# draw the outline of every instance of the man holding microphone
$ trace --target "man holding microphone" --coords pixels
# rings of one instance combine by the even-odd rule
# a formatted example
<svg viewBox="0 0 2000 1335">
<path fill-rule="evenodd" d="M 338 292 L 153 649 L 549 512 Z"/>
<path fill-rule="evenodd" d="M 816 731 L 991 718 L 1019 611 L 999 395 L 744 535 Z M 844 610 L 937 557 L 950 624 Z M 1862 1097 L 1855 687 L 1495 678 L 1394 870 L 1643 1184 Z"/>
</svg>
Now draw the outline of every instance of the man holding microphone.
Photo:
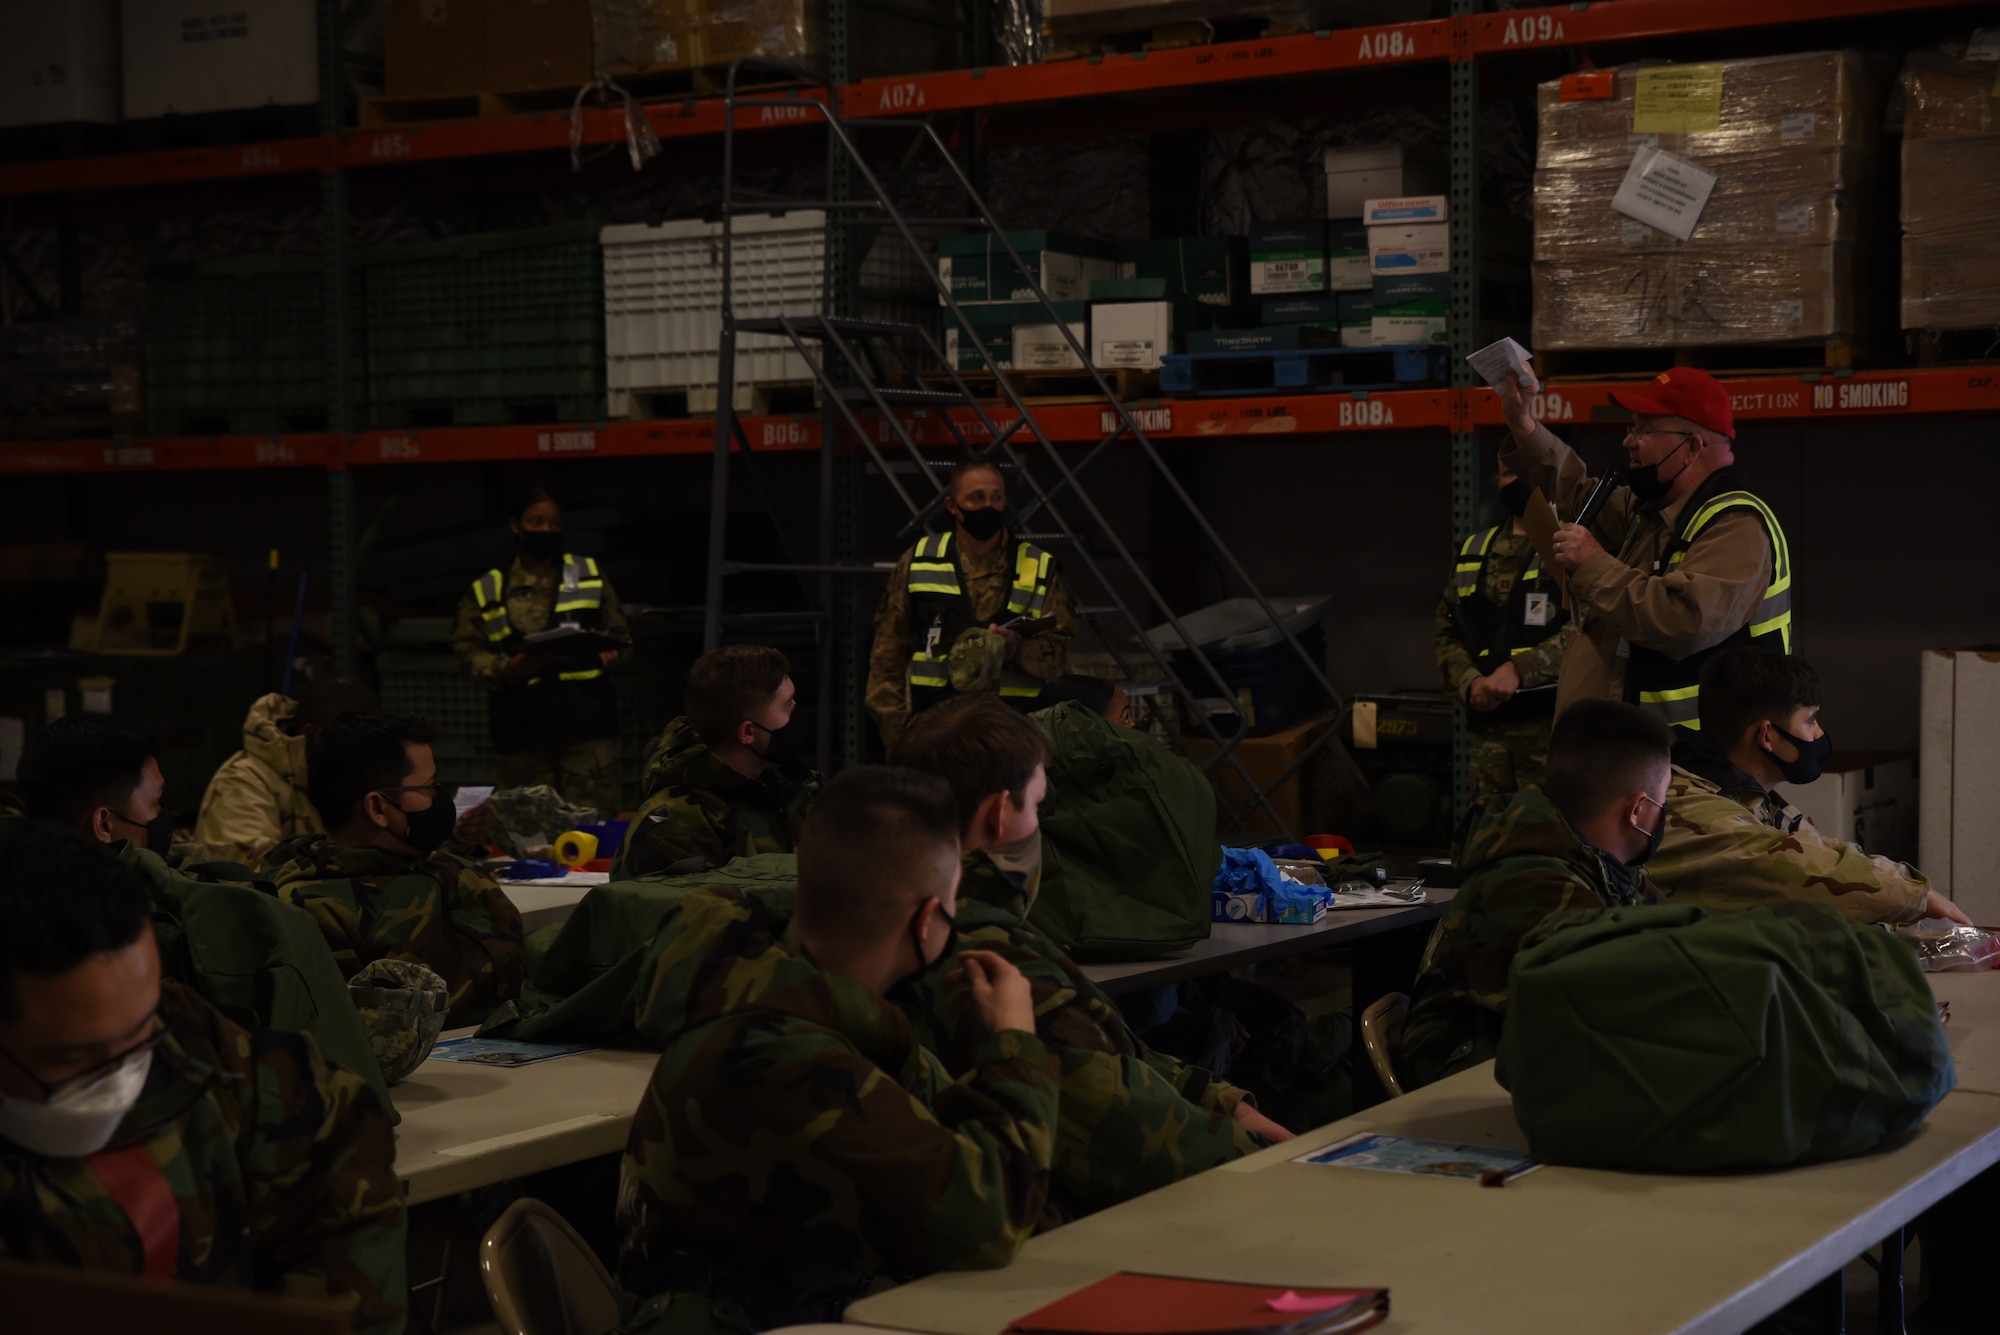
<svg viewBox="0 0 2000 1335">
<path fill-rule="evenodd" d="M 1706 659 L 1724 647 L 1749 645 L 1777 653 L 1791 652 L 1791 570 L 1786 539 L 1774 513 L 1760 498 L 1734 485 L 1733 416 L 1728 390 L 1704 371 L 1678 366 L 1633 389 L 1611 394 L 1613 402 L 1632 413 L 1623 479 L 1587 525 L 1563 523 L 1556 532 L 1554 557 L 1565 573 L 1580 629 L 1561 662 L 1556 706 L 1558 715 L 1576 700 L 1594 697 L 1624 699 L 1691 733 L 1699 729 L 1699 680 Z M 1548 496 L 1559 517 L 1577 517 L 1597 485 L 1578 456 L 1532 416 L 1526 397 L 1540 389 L 1531 376 L 1505 385 L 1500 394 L 1512 438 L 1499 463 Z"/>
</svg>

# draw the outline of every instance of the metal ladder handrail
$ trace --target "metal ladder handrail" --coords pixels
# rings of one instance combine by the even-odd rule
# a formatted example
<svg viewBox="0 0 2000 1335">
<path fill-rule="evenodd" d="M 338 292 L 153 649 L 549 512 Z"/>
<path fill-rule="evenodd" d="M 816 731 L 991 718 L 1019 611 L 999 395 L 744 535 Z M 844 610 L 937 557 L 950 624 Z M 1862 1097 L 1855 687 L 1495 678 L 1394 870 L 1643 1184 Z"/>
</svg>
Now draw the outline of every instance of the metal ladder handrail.
<svg viewBox="0 0 2000 1335">
<path fill-rule="evenodd" d="M 995 381 L 1016 416 L 1004 429 L 998 426 L 925 330 L 913 329 L 944 368 L 964 406 L 974 414 L 990 443 L 973 446 L 948 410 L 938 414 L 955 441 L 978 458 L 1002 451 L 1033 494 L 1021 516 L 1045 513 L 1063 535 L 1076 534 L 1013 444 L 1013 435 L 1025 424 L 1062 475 L 1055 490 L 1069 488 L 1220 696 L 1229 698 L 1230 689 L 1081 484 L 1079 473 L 1128 431 L 1195 520 L 1201 532 L 1339 709 L 1343 700 L 1323 670 L 1225 545 L 1073 333 L 934 129 L 925 121 L 886 119 L 872 125 L 913 130 L 932 145 L 1018 272 L 1028 276 L 1036 298 L 1118 418 L 1112 430 L 1074 467 L 1064 460 L 1005 374 L 994 367 Z M 957 319 L 962 336 L 977 341 L 977 334 L 902 215 L 863 158 L 837 112 L 832 85 L 815 74 L 776 62 L 740 60 L 731 65 L 726 86 L 724 131 L 722 344 L 719 350 L 717 471 L 712 486 L 710 595 L 705 639 L 709 648 L 719 642 L 721 575 L 745 565 L 723 561 L 719 551 L 726 536 L 727 460 L 725 434 L 733 429 L 735 315 L 733 309 L 734 134 L 741 105 L 796 107 L 816 112 L 830 134 L 829 165 L 838 147 L 875 197 L 873 205 L 924 265 L 945 309 Z M 919 506 L 903 487 L 792 319 L 780 317 L 779 325 L 913 517 L 911 523 L 928 531 L 942 495 Z M 943 491 L 932 465 L 831 322 L 818 316 L 821 344 L 832 343 L 924 478 Z M 1231 813 L 1232 825 L 1260 804 L 1280 830 L 1289 833 L 1288 825 L 1234 753 L 1248 733 L 1247 723 L 1225 739 L 1197 706 L 1194 719 L 1217 749 L 1201 764 L 1205 770 L 1226 764 L 1239 775 L 1253 798 Z M 1169 682 L 1192 703 L 1196 698 L 1098 564 L 1095 554 L 1079 541 L 1075 550 Z M 782 96 L 739 99 L 736 84 L 740 69 L 754 63 L 827 90 L 825 100 Z M 1270 786 L 1274 791 L 1335 736 L 1329 727 L 1289 765 Z M 1129 671 L 1115 644 L 1107 644 L 1122 670 Z M 832 247 L 826 256 L 828 288 L 830 292 Z M 824 563 L 815 569 L 830 576 L 836 569 Z"/>
</svg>

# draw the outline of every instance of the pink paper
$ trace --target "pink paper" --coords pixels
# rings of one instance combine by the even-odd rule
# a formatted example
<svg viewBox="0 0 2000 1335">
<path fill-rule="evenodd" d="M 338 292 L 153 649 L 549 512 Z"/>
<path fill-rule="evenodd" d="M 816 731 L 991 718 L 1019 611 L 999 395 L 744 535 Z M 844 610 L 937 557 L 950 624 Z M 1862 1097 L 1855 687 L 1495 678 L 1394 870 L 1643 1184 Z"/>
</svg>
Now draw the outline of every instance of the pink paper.
<svg viewBox="0 0 2000 1335">
<path fill-rule="evenodd" d="M 1305 1313 L 1329 1310 L 1352 1302 L 1356 1295 L 1350 1292 L 1304 1298 L 1292 1290 L 1288 1290 L 1278 1298 L 1267 1300 L 1267 1306 L 1275 1311 Z"/>
</svg>

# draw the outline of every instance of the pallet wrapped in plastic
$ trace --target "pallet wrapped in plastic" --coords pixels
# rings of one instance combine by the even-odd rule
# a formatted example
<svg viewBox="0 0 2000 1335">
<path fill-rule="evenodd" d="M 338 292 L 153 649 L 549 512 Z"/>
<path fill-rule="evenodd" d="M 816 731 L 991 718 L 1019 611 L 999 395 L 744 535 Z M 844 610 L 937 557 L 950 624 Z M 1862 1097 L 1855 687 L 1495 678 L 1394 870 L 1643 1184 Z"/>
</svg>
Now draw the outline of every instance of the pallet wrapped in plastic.
<svg viewBox="0 0 2000 1335">
<path fill-rule="evenodd" d="M 1212 24 L 1261 19 L 1268 21 L 1267 33 L 1309 32 L 1342 25 L 1342 10 L 1354 7 L 1351 0 L 1231 0 L 1043 0 L 1043 30 L 1050 48 L 1060 48 L 1077 40 L 1196 23 Z M 1378 17 L 1349 21 L 1390 22 Z M 1393 8 L 1396 0 L 1385 0 Z"/>
<path fill-rule="evenodd" d="M 1534 257 L 1539 259 L 1685 249 L 1690 247 L 1822 244 L 1858 241 L 1863 227 L 1861 200 L 1876 181 L 1876 155 L 1851 148 L 1831 146 L 1811 152 L 1758 150 L 1736 154 L 1715 167 L 1717 182 L 1687 243 L 1615 211 L 1610 204 L 1626 173 L 1626 164 L 1537 170 L 1534 191 Z"/>
<path fill-rule="evenodd" d="M 1763 151 L 1809 151 L 1832 146 L 1871 150 L 1880 127 L 1882 87 L 1864 56 L 1854 51 L 1828 51 L 1720 62 L 1723 74 L 1719 128 L 1706 133 L 1646 135 L 1643 140 L 1713 171 L 1712 158 Z M 1538 168 L 1628 165 L 1635 147 L 1634 115 L 1640 68 L 1622 65 L 1613 71 L 1615 91 L 1611 98 L 1564 101 L 1561 80 L 1544 83 L 1538 89 Z"/>
<path fill-rule="evenodd" d="M 591 0 L 599 76 L 617 78 L 646 73 L 724 66 L 739 58 L 756 57 L 817 69 L 824 63 L 826 6 L 801 0 Z"/>
<path fill-rule="evenodd" d="M 1534 266 L 1534 340 L 1537 347 L 1556 349 L 1650 348 L 1796 342 L 1849 337 L 1856 329 L 1855 247 L 1843 243 L 1830 245 L 1776 245 L 1737 249 L 1723 248 L 1537 261 Z"/>
<path fill-rule="evenodd" d="M 1907 60 L 1905 82 L 1906 104 L 1902 167 L 1901 218 L 1903 226 L 1901 324 L 1905 329 L 1977 329 L 2000 325 L 2000 64 L 1966 61 L 1936 54 L 1914 53 Z"/>
</svg>

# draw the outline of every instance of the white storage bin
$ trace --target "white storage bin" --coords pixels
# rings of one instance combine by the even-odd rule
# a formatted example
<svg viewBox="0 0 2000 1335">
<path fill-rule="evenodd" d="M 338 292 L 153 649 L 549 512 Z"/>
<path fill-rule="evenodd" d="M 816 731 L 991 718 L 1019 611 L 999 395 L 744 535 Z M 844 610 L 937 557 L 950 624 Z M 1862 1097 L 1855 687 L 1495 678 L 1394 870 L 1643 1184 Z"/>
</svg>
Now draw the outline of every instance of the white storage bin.
<svg viewBox="0 0 2000 1335">
<path fill-rule="evenodd" d="M 0 3 L 0 127 L 55 125 L 84 123 L 115 124 L 120 116 L 118 0 L 59 0 L 55 3 L 23 3 Z"/>
<path fill-rule="evenodd" d="M 647 395 L 685 393 L 689 412 L 712 412 L 716 408 L 721 290 L 721 223 L 687 220 L 653 225 L 614 226 L 603 229 L 608 409 L 612 417 L 644 416 Z M 733 300 L 739 319 L 818 314 L 824 307 L 825 213 L 807 209 L 776 216 L 750 215 L 734 220 Z M 872 248 L 859 276 L 864 292 L 908 293 L 907 300 L 863 300 L 862 318 L 936 327 L 935 288 L 928 277 L 929 258 L 914 255 L 894 230 L 884 230 Z M 739 412 L 755 409 L 755 390 L 812 385 L 811 371 L 787 338 L 758 334 L 738 337 L 733 401 Z"/>
<path fill-rule="evenodd" d="M 317 103 L 319 94 L 315 0 L 160 0 L 122 0 L 123 101 L 126 120 L 270 106 L 297 106 Z"/>
</svg>

